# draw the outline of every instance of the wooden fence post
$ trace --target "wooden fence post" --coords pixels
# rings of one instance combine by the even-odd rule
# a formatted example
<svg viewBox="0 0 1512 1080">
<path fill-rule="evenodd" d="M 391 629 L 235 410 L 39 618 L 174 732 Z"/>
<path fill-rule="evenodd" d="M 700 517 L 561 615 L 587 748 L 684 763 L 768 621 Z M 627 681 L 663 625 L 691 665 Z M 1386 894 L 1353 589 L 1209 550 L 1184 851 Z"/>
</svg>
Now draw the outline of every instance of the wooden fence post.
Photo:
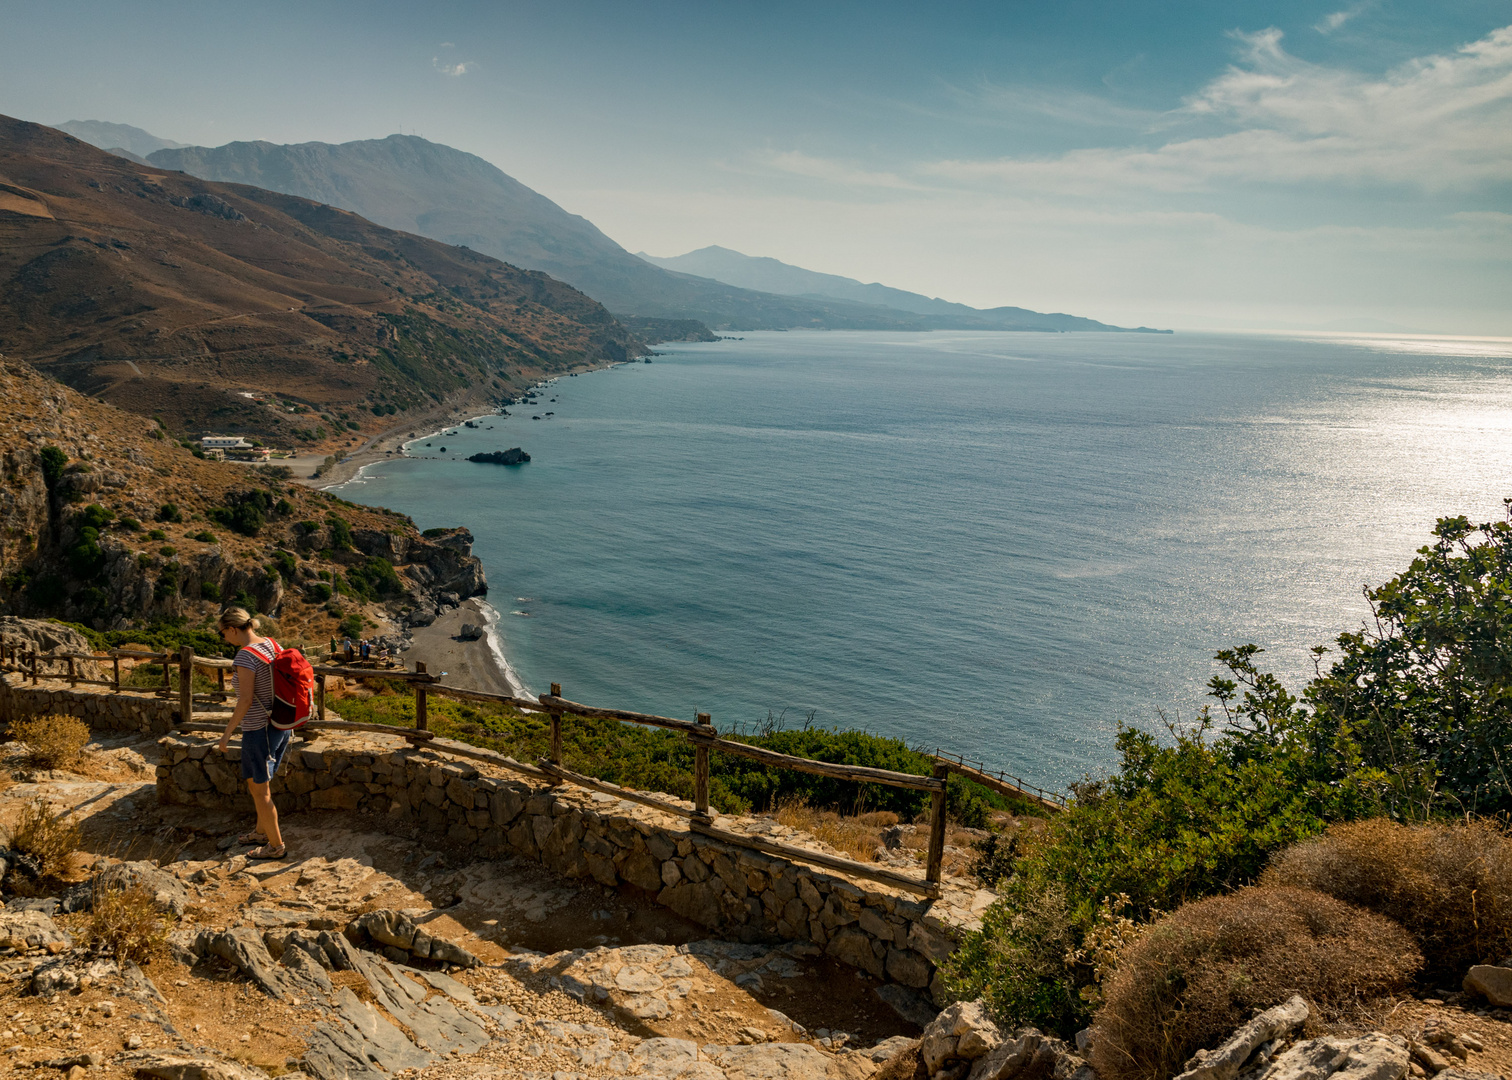
<svg viewBox="0 0 1512 1080">
<path fill-rule="evenodd" d="M 316 676 L 316 695 L 317 719 L 323 723 L 326 719 L 326 676 L 322 674 Z"/>
<path fill-rule="evenodd" d="M 120 656 L 112 654 L 113 672 L 113 693 L 120 693 L 121 689 L 120 674 Z"/>
<path fill-rule="evenodd" d="M 71 653 L 67 658 L 67 663 L 68 669 L 67 676 L 71 687 L 76 687 L 77 683 L 76 665 L 74 656 Z"/>
<path fill-rule="evenodd" d="M 705 821 L 712 821 L 709 811 L 709 748 L 707 742 L 693 735 L 695 751 L 694 778 L 694 799 L 696 812 Z M 698 713 L 695 718 L 698 725 L 711 729 L 709 733 L 713 735 L 711 715 L 706 713 Z"/>
<path fill-rule="evenodd" d="M 225 668 L 216 668 L 218 689 L 222 705 L 226 697 L 225 688 Z"/>
<path fill-rule="evenodd" d="M 551 738 L 550 759 L 552 764 L 560 766 L 562 762 L 562 738 L 561 727 L 563 714 L 559 711 L 554 710 L 550 712 Z M 550 696 L 561 698 L 561 685 L 553 682 L 550 686 Z"/>
<path fill-rule="evenodd" d="M 170 654 L 165 652 L 161 655 L 161 659 L 163 670 L 163 685 L 160 694 L 165 697 L 172 697 L 171 677 L 169 667 Z"/>
<path fill-rule="evenodd" d="M 179 651 L 179 695 L 181 723 L 186 724 L 193 722 L 192 696 L 193 652 L 192 646 L 182 645 Z"/>
<path fill-rule="evenodd" d="M 37 652 L 34 648 L 30 655 L 31 667 L 31 680 L 33 685 L 37 685 L 39 680 L 39 657 Z"/>
<path fill-rule="evenodd" d="M 928 883 L 937 884 L 941 881 L 942 866 L 946 829 L 946 792 L 943 786 L 931 795 L 931 829 L 925 878 Z M 933 770 L 934 778 L 948 783 L 949 770 L 947 766 L 937 763 Z"/>
<path fill-rule="evenodd" d="M 425 682 L 415 682 L 414 687 L 415 709 L 415 721 L 416 731 L 428 731 L 427 688 Z M 427 665 L 423 662 L 416 662 L 416 673 L 423 675 L 427 673 Z"/>
</svg>

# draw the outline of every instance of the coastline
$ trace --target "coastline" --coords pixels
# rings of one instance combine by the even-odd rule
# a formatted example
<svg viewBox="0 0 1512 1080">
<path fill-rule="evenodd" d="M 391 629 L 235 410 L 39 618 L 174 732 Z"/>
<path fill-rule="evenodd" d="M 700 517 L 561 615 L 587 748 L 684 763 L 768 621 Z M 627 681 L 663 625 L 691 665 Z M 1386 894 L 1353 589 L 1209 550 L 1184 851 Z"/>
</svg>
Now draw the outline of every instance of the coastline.
<svg viewBox="0 0 1512 1080">
<path fill-rule="evenodd" d="M 524 688 L 497 644 L 494 628 L 500 615 L 480 597 L 474 597 L 444 612 L 429 626 L 408 628 L 409 645 L 402 649 L 402 659 L 408 664 L 424 661 L 430 674 L 440 676 L 444 671 L 448 683 L 464 688 L 513 696 L 524 696 Z M 475 640 L 460 640 L 456 638 L 465 622 L 485 627 L 485 635 Z"/>
</svg>

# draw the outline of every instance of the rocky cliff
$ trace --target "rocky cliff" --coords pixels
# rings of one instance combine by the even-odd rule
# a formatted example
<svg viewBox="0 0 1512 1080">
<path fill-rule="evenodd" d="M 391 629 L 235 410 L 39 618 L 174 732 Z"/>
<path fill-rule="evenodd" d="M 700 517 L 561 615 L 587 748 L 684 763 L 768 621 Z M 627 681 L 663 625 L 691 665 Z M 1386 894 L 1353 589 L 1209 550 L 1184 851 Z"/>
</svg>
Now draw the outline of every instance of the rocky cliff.
<svg viewBox="0 0 1512 1080">
<path fill-rule="evenodd" d="M 210 618 L 224 602 L 238 602 L 281 620 L 284 632 L 326 637 L 354 618 L 374 632 L 487 590 L 486 581 L 465 528 L 422 536 L 405 515 L 349 504 L 331 495 L 284 482 L 275 470 L 199 460 L 165 437 L 157 425 L 72 391 L 14 359 L 0 360 L 0 613 L 54 616 L 104 629 L 121 629 L 174 618 L 194 623 Z"/>
</svg>

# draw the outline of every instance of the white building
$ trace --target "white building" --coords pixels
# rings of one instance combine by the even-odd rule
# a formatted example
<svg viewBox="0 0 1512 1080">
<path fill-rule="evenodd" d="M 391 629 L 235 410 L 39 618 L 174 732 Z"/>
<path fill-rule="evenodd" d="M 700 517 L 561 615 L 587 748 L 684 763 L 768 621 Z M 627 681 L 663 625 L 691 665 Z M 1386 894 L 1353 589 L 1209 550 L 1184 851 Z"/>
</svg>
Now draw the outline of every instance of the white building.
<svg viewBox="0 0 1512 1080">
<path fill-rule="evenodd" d="M 202 450 L 246 450 L 252 448 L 250 443 L 240 437 L 232 436 L 205 436 L 200 441 Z"/>
</svg>

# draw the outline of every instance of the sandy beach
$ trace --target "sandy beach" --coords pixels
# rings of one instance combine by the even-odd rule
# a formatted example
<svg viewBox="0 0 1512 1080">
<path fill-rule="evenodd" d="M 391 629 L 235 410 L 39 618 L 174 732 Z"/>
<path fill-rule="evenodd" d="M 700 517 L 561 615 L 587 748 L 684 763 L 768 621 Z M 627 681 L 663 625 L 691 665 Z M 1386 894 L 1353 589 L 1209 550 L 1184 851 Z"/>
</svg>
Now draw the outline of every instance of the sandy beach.
<svg viewBox="0 0 1512 1080">
<path fill-rule="evenodd" d="M 520 688 L 511 684 L 509 675 L 491 647 L 487 636 L 471 641 L 457 640 L 463 623 L 485 626 L 488 621 L 481 603 L 471 598 L 457 608 L 444 612 L 431 626 L 410 629 L 411 646 L 400 655 L 407 666 L 424 661 L 430 674 L 445 674 L 445 681 L 451 685 L 493 693 L 517 695 Z"/>
</svg>

